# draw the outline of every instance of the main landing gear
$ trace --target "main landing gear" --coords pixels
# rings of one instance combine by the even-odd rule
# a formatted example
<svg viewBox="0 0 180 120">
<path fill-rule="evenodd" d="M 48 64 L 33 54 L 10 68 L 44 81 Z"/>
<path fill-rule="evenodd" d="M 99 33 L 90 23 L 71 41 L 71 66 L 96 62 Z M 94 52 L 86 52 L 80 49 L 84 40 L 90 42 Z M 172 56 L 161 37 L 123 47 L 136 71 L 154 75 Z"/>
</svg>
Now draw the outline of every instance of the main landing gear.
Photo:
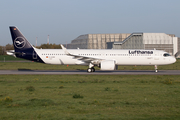
<svg viewBox="0 0 180 120">
<path fill-rule="evenodd" d="M 88 68 L 87 71 L 88 73 L 93 72 L 95 72 L 95 68 L 93 66 L 92 68 Z"/>
<path fill-rule="evenodd" d="M 91 63 L 90 62 L 89 67 L 87 70 L 88 73 L 93 72 L 95 72 L 95 69 L 93 64 Z"/>
<path fill-rule="evenodd" d="M 158 68 L 156 64 L 155 66 L 155 72 L 157 73 L 158 72 Z"/>
</svg>

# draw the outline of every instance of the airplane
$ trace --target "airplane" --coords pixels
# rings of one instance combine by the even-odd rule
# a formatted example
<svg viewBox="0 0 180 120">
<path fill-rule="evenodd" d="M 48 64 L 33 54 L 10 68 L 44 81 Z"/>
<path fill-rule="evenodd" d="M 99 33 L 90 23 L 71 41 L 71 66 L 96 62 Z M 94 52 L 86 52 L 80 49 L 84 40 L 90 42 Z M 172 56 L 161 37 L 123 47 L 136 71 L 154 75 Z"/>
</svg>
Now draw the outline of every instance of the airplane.
<svg viewBox="0 0 180 120">
<path fill-rule="evenodd" d="M 88 73 L 95 72 L 95 68 L 93 67 L 97 66 L 102 70 L 108 70 L 108 71 L 112 70 L 116 70 L 118 67 L 118 65 L 154 65 L 155 67 L 155 72 L 159 72 L 157 66 L 160 65 L 166 65 L 171 64 L 176 62 L 176 58 L 168 53 L 164 51 L 158 50 L 145 50 L 143 49 L 139 50 L 126 49 L 128 50 L 120 49 L 71 49 L 67 49 L 61 44 L 62 49 L 38 49 L 34 47 L 29 42 L 23 35 L 19 30 L 17 27 L 11 26 L 10 27 L 9 26 L 11 35 L 14 47 L 14 50 L 7 51 L 7 55 L 12 55 L 16 57 L 25 59 L 33 61 L 47 64 L 68 65 L 87 65 L 89 66 L 87 70 Z"/>
</svg>

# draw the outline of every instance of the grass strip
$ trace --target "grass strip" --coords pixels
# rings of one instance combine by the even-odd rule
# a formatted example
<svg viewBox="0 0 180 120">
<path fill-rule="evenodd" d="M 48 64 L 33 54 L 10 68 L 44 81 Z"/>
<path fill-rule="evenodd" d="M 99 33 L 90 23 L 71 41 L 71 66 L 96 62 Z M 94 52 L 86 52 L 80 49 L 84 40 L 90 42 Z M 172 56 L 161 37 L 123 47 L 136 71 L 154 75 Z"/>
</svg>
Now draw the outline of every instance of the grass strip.
<svg viewBox="0 0 180 120">
<path fill-rule="evenodd" d="M 40 119 L 47 120 L 52 119 L 77 120 L 92 120 L 96 119 L 111 120 L 127 119 L 130 120 L 159 119 L 163 120 L 180 119 L 180 75 L 0 75 L 0 119 L 6 120 L 25 119 Z"/>
</svg>

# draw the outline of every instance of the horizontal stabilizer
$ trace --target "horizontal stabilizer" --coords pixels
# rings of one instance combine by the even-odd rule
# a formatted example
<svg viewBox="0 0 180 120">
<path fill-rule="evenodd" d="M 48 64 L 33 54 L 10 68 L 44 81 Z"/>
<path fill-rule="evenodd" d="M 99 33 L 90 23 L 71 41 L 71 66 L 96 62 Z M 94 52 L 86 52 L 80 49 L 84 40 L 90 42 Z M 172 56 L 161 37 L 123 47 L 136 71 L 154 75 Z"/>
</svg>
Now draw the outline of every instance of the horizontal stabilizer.
<svg viewBox="0 0 180 120">
<path fill-rule="evenodd" d="M 6 51 L 7 55 L 10 55 L 16 57 L 16 55 L 24 55 L 26 53 L 20 52 L 16 52 L 13 50 L 8 50 L 10 51 Z"/>
<path fill-rule="evenodd" d="M 10 55 L 16 57 L 15 52 L 14 50 L 8 50 L 10 51 L 6 51 L 7 55 Z"/>
</svg>

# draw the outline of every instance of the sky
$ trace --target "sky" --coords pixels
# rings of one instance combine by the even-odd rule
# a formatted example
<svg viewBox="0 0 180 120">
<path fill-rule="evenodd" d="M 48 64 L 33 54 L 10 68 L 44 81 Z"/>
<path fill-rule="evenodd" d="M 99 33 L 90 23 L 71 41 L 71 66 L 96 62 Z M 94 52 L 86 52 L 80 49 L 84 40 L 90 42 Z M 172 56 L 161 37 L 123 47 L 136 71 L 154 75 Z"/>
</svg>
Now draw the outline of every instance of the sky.
<svg viewBox="0 0 180 120">
<path fill-rule="evenodd" d="M 9 29 L 9 26 L 16 26 L 23 34 L 28 40 L 31 44 L 36 45 L 36 36 L 37 38 L 37 45 L 46 44 L 47 42 L 47 37 L 49 34 L 49 39 L 50 43 L 54 44 L 65 44 L 69 43 L 80 35 L 87 34 L 115 33 L 131 33 L 135 32 L 154 33 L 161 33 L 174 34 L 178 37 L 180 37 L 180 6 L 180 0 L 0 0 L 0 46 L 3 46 L 7 44 L 12 44 L 12 41 Z"/>
</svg>

